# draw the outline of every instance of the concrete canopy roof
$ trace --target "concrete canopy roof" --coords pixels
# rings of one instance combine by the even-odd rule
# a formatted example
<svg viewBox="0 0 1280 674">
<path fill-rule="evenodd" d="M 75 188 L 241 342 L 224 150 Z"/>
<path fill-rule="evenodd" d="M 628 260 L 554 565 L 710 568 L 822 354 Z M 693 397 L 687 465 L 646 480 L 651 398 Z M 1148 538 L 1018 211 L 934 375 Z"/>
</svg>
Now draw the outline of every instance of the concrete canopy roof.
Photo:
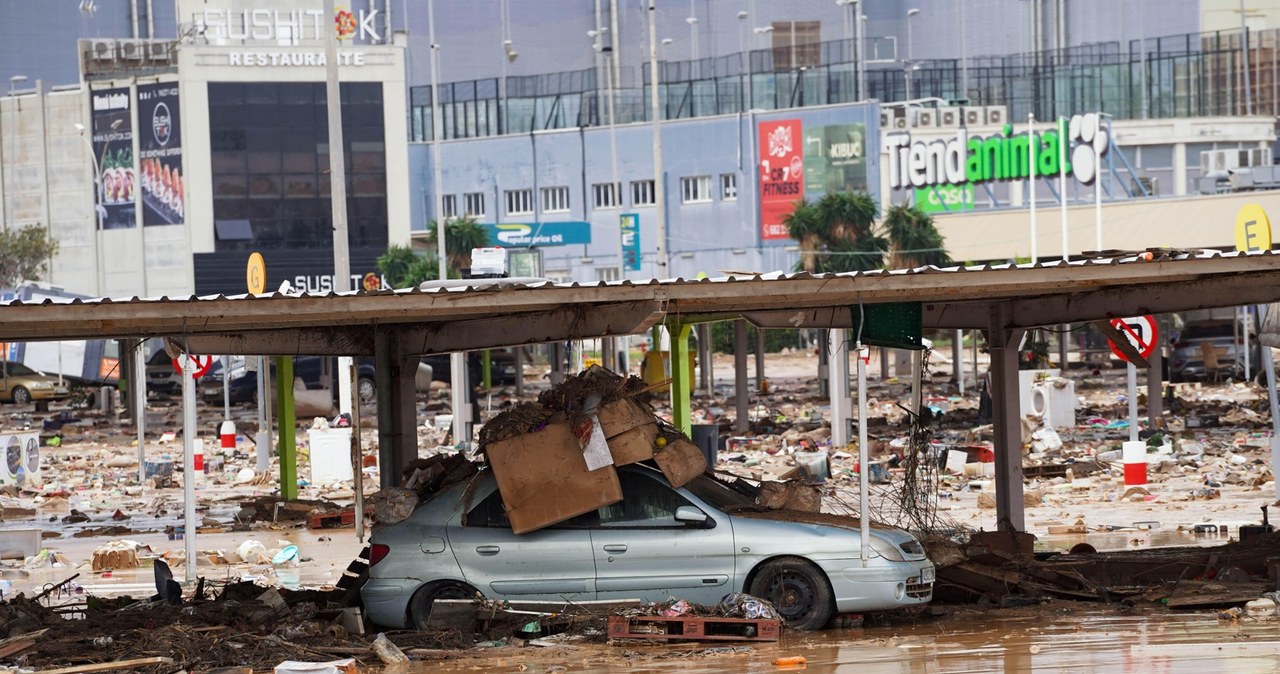
<svg viewBox="0 0 1280 674">
<path fill-rule="evenodd" d="M 1029 265 L 935 268 L 820 275 L 775 273 L 764 275 L 736 274 L 716 279 L 566 284 L 525 280 L 459 281 L 452 287 L 319 295 L 274 293 L 256 296 L 21 302 L 0 303 L 0 341 L 169 336 L 185 340 L 193 353 L 261 355 L 372 355 L 375 331 L 393 331 L 409 353 L 433 353 L 641 332 L 656 323 L 746 318 L 762 327 L 848 327 L 850 305 L 911 301 L 923 302 L 926 328 L 1007 329 L 1155 313 L 1280 301 L 1280 254 L 1158 251 L 1151 254 Z"/>
</svg>

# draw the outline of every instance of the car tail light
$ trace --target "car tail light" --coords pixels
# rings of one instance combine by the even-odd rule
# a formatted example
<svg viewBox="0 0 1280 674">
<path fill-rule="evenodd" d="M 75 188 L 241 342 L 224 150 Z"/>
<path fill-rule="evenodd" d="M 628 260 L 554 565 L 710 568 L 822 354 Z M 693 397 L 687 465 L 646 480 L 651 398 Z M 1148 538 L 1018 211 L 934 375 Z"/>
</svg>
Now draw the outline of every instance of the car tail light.
<svg viewBox="0 0 1280 674">
<path fill-rule="evenodd" d="M 386 557 L 390 553 L 390 548 L 388 545 L 380 544 L 372 544 L 370 550 L 369 563 L 370 567 L 376 565 Z"/>
<path fill-rule="evenodd" d="M 1182 349 L 1188 347 L 1188 343 L 1182 341 L 1178 341 L 1173 344 L 1173 349 Z"/>
</svg>

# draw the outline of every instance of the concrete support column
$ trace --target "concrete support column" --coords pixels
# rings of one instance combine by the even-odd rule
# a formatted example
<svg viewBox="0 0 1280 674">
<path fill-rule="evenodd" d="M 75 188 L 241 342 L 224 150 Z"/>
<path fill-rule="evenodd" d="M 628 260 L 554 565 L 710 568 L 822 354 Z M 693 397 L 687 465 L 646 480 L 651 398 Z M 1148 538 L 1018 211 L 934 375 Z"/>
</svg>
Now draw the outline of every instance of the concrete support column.
<svg viewBox="0 0 1280 674">
<path fill-rule="evenodd" d="M 280 356 L 275 358 L 277 377 L 277 401 L 279 430 L 278 434 L 280 465 L 280 487 L 282 499 L 295 501 L 298 497 L 296 443 L 296 418 L 294 400 L 294 365 L 292 357 Z"/>
<path fill-rule="evenodd" d="M 417 457 L 417 419 L 415 381 L 417 358 L 404 355 L 398 339 L 391 333 L 380 330 L 375 332 L 374 344 L 377 394 L 380 484 L 383 489 L 400 485 L 402 469 Z"/>
<path fill-rule="evenodd" d="M 1187 149 L 1185 143 L 1175 143 L 1173 150 L 1173 192 L 1174 196 L 1185 196 L 1188 192 Z"/>
<path fill-rule="evenodd" d="M 734 428 L 735 432 L 744 433 L 749 429 L 750 392 L 748 381 L 748 368 L 747 355 L 748 345 L 746 320 L 740 319 L 734 322 L 734 350 L 736 419 Z"/>
<path fill-rule="evenodd" d="M 995 484 L 997 511 L 997 529 L 1004 531 L 1025 531 L 1025 518 L 1023 500 L 1023 481 L 1021 423 L 1019 403 L 1018 348 L 1024 329 L 1004 329 L 1000 310 L 994 310 L 988 336 L 991 361 L 991 378 L 994 428 Z"/>
<path fill-rule="evenodd" d="M 852 417 L 852 402 L 849 391 L 849 360 L 848 329 L 831 329 L 825 331 L 828 338 L 827 343 L 823 345 L 825 351 L 831 354 L 828 370 L 830 377 L 831 437 L 833 447 L 844 447 L 850 443 L 850 426 L 849 421 Z"/>
<path fill-rule="evenodd" d="M 818 347 L 818 369 L 817 373 L 818 387 L 818 397 L 826 397 L 836 395 L 834 390 L 828 385 L 832 376 L 830 360 L 832 355 L 830 349 L 831 341 L 831 330 L 819 330 L 816 342 Z"/>
<path fill-rule="evenodd" d="M 952 343 L 953 377 L 956 383 L 958 392 L 963 395 L 965 388 L 964 379 L 963 344 L 963 330 L 954 330 L 953 333 Z"/>
</svg>

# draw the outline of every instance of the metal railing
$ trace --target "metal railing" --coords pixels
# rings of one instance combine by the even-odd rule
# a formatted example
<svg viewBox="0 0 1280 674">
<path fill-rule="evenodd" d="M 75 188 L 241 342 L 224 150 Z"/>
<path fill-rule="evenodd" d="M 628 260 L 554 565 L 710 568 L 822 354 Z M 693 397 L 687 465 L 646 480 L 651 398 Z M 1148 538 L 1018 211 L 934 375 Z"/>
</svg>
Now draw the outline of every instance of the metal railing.
<svg viewBox="0 0 1280 674">
<path fill-rule="evenodd" d="M 905 62 L 880 58 L 879 38 L 869 38 L 865 73 L 867 97 L 886 102 L 928 98 L 1007 106 L 1011 119 L 1021 119 L 1033 111 L 1040 120 L 1097 109 L 1120 119 L 1242 115 L 1251 109 L 1255 114 L 1280 115 L 1280 28 L 1260 31 L 1224 31 L 1085 45 L 1067 49 L 967 59 L 968 91 L 962 91 L 962 63 L 956 59 Z M 758 50 L 693 61 L 666 61 L 659 63 L 659 98 L 664 120 L 853 102 L 857 99 L 857 43 L 852 39 Z M 505 87 L 496 79 L 441 84 L 442 119 L 446 140 L 608 124 L 605 78 L 592 69 L 506 78 Z M 614 90 L 616 123 L 648 122 L 650 111 L 647 65 L 621 67 L 621 81 Z M 411 133 L 414 141 L 430 141 L 432 125 L 429 86 L 411 88 Z M 1249 52 L 1247 77 L 1241 44 L 1244 35 Z"/>
</svg>

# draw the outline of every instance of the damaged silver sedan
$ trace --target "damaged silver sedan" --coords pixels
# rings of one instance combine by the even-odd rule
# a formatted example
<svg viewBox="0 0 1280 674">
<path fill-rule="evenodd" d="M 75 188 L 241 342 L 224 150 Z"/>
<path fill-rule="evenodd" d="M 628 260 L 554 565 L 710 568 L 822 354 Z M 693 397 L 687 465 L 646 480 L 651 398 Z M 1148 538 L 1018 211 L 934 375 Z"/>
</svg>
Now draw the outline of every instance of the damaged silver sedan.
<svg viewBox="0 0 1280 674">
<path fill-rule="evenodd" d="M 666 600 L 671 597 L 712 605 L 730 592 L 744 592 L 769 600 L 792 629 L 820 629 L 837 613 L 886 610 L 926 603 L 931 599 L 935 569 L 918 541 L 905 531 L 876 525 L 871 531 L 870 560 L 860 559 L 860 536 L 855 519 L 818 514 L 766 511 L 757 506 L 746 484 L 732 485 L 703 474 L 677 490 L 657 471 L 637 464 L 617 469 L 624 499 L 548 528 L 520 535 L 513 534 L 491 472 L 485 471 L 440 493 L 399 524 L 378 527 L 372 536 L 370 579 L 361 591 L 367 617 L 387 627 L 425 628 L 434 600 L 484 597 L 514 601 Z"/>
</svg>

